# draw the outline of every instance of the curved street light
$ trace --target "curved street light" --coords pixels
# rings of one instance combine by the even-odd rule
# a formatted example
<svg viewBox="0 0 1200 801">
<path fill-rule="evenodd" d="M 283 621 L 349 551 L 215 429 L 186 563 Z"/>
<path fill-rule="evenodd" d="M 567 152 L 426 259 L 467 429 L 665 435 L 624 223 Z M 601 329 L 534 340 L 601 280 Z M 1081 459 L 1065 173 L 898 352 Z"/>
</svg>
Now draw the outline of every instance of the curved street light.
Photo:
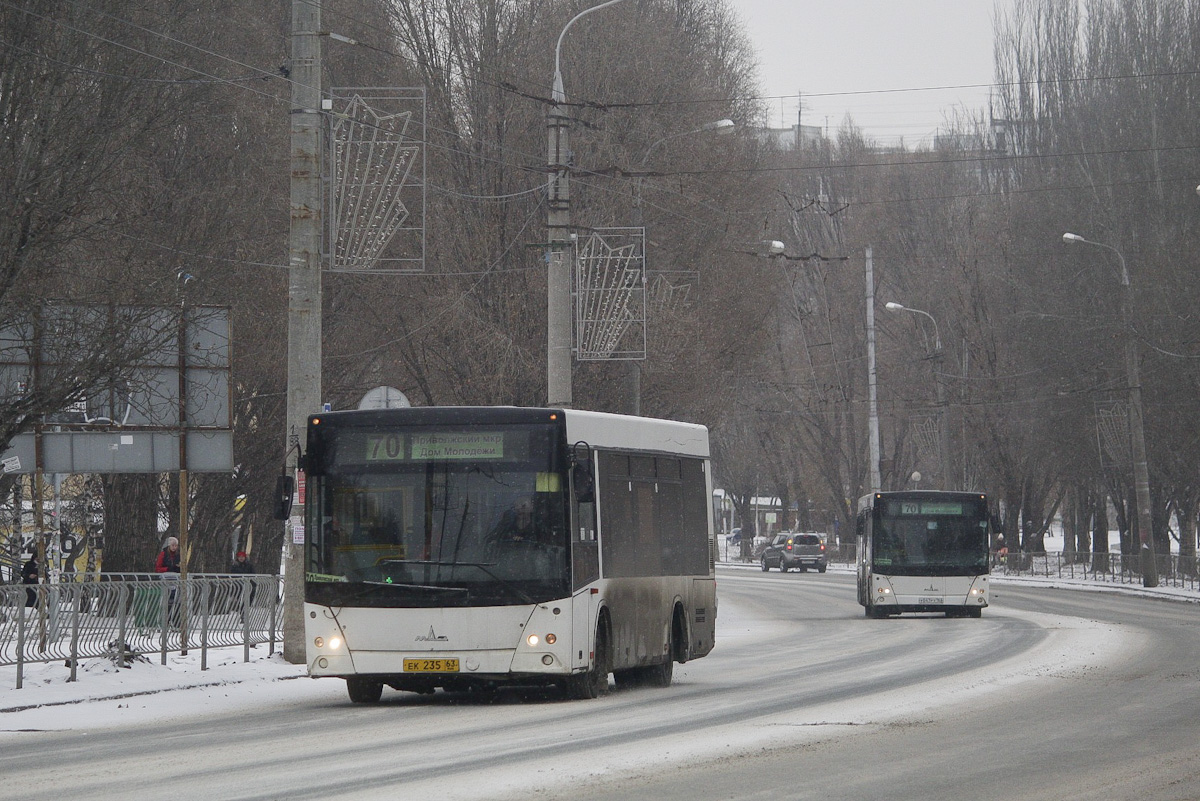
<svg viewBox="0 0 1200 801">
<path fill-rule="evenodd" d="M 568 29 L 583 16 L 624 0 L 608 0 L 576 15 L 564 26 L 556 43 L 552 84 L 552 101 L 547 115 L 548 143 L 547 225 L 548 235 L 547 282 L 547 406 L 569 408 L 572 404 L 571 360 L 572 356 L 571 261 L 566 255 L 571 250 L 568 165 L 570 119 L 563 107 L 566 99 L 560 67 L 561 46 Z"/>
<path fill-rule="evenodd" d="M 1120 299 L 1120 313 L 1125 335 L 1124 351 L 1128 390 L 1130 439 L 1131 443 L 1143 585 L 1148 588 L 1158 586 L 1158 572 L 1152 532 L 1151 509 L 1140 377 L 1136 342 L 1131 325 L 1131 292 L 1129 275 L 1124 257 L 1118 249 L 1110 245 L 1090 240 L 1068 231 L 1061 236 L 1065 244 L 1085 244 L 1109 250 L 1117 255 L 1120 265 L 1120 280 L 1122 288 Z"/>
<path fill-rule="evenodd" d="M 884 307 L 892 311 L 906 311 L 923 315 L 931 321 L 934 327 L 935 335 L 935 352 L 940 354 L 942 347 L 937 321 L 931 314 L 925 311 L 905 306 L 899 303 L 893 302 L 887 302 Z"/>
<path fill-rule="evenodd" d="M 939 428 L 938 437 L 939 459 L 943 489 L 950 489 L 950 473 L 948 463 L 949 456 L 947 407 L 943 382 L 939 376 L 941 369 L 935 367 L 933 374 L 939 414 Z M 891 311 L 905 311 L 925 316 L 932 322 L 935 333 L 935 348 L 932 358 L 940 362 L 943 356 L 940 333 L 936 319 L 929 313 L 923 310 L 908 307 L 896 302 L 887 302 L 884 307 Z"/>
</svg>

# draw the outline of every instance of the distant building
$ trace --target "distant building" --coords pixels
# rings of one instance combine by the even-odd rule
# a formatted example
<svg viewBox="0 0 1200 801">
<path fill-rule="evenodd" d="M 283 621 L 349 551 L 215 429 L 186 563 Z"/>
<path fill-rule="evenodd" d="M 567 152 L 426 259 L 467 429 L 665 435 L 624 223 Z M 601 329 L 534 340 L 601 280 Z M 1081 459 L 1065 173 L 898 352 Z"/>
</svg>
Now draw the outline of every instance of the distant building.
<svg viewBox="0 0 1200 801">
<path fill-rule="evenodd" d="M 789 150 L 815 147 L 823 143 L 824 139 L 822 128 L 818 126 L 796 124 L 786 128 L 764 128 L 758 129 L 758 139 L 764 144 L 769 144 L 781 150 Z"/>
</svg>

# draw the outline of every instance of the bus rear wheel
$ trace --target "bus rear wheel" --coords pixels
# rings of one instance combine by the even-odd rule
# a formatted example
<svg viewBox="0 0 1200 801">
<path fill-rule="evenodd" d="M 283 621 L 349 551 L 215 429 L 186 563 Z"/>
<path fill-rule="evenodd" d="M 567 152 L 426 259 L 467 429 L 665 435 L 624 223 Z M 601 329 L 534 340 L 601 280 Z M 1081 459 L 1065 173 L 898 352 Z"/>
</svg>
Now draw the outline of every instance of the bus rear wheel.
<svg viewBox="0 0 1200 801">
<path fill-rule="evenodd" d="M 650 686 L 663 688 L 669 687 L 673 679 L 673 666 L 678 648 L 678 629 L 674 615 L 668 634 L 666 653 L 664 662 L 646 668 L 644 676 L 645 683 Z"/>
<path fill-rule="evenodd" d="M 375 703 L 380 700 L 383 686 L 382 682 L 362 677 L 348 677 L 346 681 L 349 698 L 354 703 Z"/>
</svg>

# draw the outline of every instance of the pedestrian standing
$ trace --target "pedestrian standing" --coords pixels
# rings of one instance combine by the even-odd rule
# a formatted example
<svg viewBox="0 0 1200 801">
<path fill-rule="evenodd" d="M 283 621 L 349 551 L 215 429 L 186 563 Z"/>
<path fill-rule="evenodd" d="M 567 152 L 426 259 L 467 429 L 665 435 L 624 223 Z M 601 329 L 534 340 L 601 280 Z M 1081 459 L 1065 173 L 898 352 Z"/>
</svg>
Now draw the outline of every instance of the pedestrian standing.
<svg viewBox="0 0 1200 801">
<path fill-rule="evenodd" d="M 159 578 L 170 579 L 178 579 L 180 571 L 180 561 L 179 542 L 177 538 L 173 536 L 167 539 L 166 543 L 158 556 L 155 569 L 157 573 L 162 574 Z M 173 623 L 177 622 L 178 617 L 176 608 L 177 594 L 176 586 L 172 586 L 168 593 L 167 603 L 168 607 L 167 611 L 168 619 Z"/>
<path fill-rule="evenodd" d="M 256 573 L 253 565 L 248 559 L 248 554 L 244 551 L 238 551 L 236 555 L 234 563 L 231 568 L 229 573 L 244 575 L 250 575 Z M 256 585 L 252 580 L 250 584 L 248 601 L 251 606 L 253 605 L 256 592 Z"/>
<path fill-rule="evenodd" d="M 39 568 L 37 560 L 37 554 L 35 551 L 24 565 L 22 571 L 22 583 L 26 585 L 37 585 L 39 582 Z M 27 588 L 26 593 L 26 600 L 25 607 L 30 608 L 35 607 L 37 602 L 37 596 L 36 589 L 32 588 Z"/>
</svg>

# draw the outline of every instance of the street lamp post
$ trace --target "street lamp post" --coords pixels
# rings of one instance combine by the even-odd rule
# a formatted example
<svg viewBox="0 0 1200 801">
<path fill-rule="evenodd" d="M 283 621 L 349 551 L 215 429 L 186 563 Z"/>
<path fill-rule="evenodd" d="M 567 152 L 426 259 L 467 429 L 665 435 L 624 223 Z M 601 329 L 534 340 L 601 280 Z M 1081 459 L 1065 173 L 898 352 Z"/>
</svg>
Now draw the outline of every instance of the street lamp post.
<svg viewBox="0 0 1200 801">
<path fill-rule="evenodd" d="M 1125 260 L 1119 249 L 1107 244 L 1093 241 L 1069 232 L 1062 237 L 1065 244 L 1085 244 L 1109 250 L 1117 255 L 1120 265 L 1121 294 L 1120 299 L 1120 314 L 1125 337 L 1124 354 L 1128 388 L 1129 422 L 1137 512 L 1140 558 L 1144 587 L 1158 587 L 1158 572 L 1152 531 L 1151 510 L 1142 400 L 1137 348 L 1131 324 L 1131 288 L 1129 274 Z"/>
<path fill-rule="evenodd" d="M 552 100 L 547 119 L 548 147 L 547 226 L 548 230 L 547 289 L 547 404 L 552 407 L 570 407 L 572 403 L 571 359 L 572 329 L 570 288 L 572 259 L 567 256 L 571 252 L 569 198 L 569 116 L 564 106 L 566 100 L 560 66 L 561 45 L 568 30 L 579 18 L 623 0 L 609 0 L 575 15 L 562 29 L 555 48 Z"/>
<path fill-rule="evenodd" d="M 939 430 L 938 434 L 939 466 L 944 489 L 951 489 L 950 471 L 948 466 L 949 456 L 948 433 L 948 417 L 944 383 L 941 376 L 943 359 L 944 354 L 937 321 L 930 313 L 894 302 L 887 302 L 885 308 L 892 311 L 905 311 L 925 316 L 933 323 L 935 335 L 935 347 L 931 358 L 935 361 L 933 374 L 936 393 L 936 400 L 939 412 L 938 418 Z"/>
</svg>

